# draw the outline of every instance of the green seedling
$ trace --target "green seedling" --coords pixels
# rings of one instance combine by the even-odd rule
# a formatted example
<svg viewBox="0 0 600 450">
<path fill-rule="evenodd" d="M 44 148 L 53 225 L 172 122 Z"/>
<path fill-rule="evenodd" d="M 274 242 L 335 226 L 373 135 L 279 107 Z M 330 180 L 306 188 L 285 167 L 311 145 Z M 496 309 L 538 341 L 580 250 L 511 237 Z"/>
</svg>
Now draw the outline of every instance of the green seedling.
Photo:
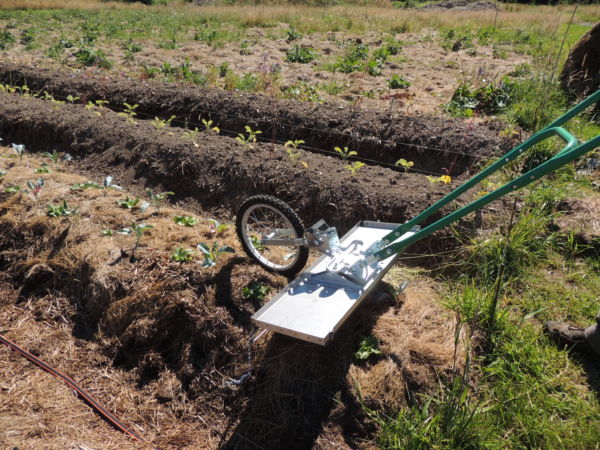
<svg viewBox="0 0 600 450">
<path fill-rule="evenodd" d="M 184 134 L 185 137 L 193 141 L 196 146 L 195 140 L 198 134 L 199 134 L 199 130 L 196 126 L 193 130 L 190 129 L 185 131 Z"/>
<path fill-rule="evenodd" d="M 104 196 L 106 196 L 108 189 L 112 189 L 121 191 L 123 189 L 118 185 L 113 184 L 113 177 L 109 175 L 104 178 L 102 188 L 104 192 Z"/>
<path fill-rule="evenodd" d="M 15 153 L 17 158 L 19 159 L 19 163 L 22 164 L 23 159 L 25 151 L 25 147 L 24 144 L 18 144 L 12 143 L 12 148 Z"/>
<path fill-rule="evenodd" d="M 39 180 L 33 181 L 27 181 L 27 186 L 28 186 L 30 190 L 29 192 L 33 199 L 37 202 L 39 195 L 40 194 L 45 183 L 44 179 L 42 178 L 37 179 Z"/>
<path fill-rule="evenodd" d="M 305 46 L 296 45 L 286 51 L 286 62 L 306 64 L 312 62 L 317 56 L 314 48 Z"/>
<path fill-rule="evenodd" d="M 301 154 L 298 150 L 298 146 L 306 142 L 302 140 L 298 140 L 290 141 L 292 140 L 285 142 L 284 146 L 287 147 L 286 150 L 288 156 L 292 163 L 296 163 L 297 162 L 301 164 L 304 168 L 308 168 L 308 164 L 304 161 L 298 159 Z"/>
<path fill-rule="evenodd" d="M 346 169 L 350 171 L 352 176 L 355 176 L 358 171 L 364 166 L 365 166 L 365 163 L 359 161 L 355 161 L 353 164 L 345 166 Z"/>
<path fill-rule="evenodd" d="M 212 267 L 217 265 L 221 255 L 224 253 L 235 253 L 234 249 L 228 246 L 221 246 L 221 248 L 216 240 L 210 248 L 206 243 L 201 243 L 197 245 L 198 250 L 203 253 L 204 257 L 204 261 L 201 267 L 207 268 Z"/>
<path fill-rule="evenodd" d="M 51 218 L 62 217 L 73 216 L 77 214 L 77 208 L 70 208 L 66 200 L 64 200 L 62 204 L 57 205 L 51 204 L 47 205 L 47 216 Z"/>
<path fill-rule="evenodd" d="M 290 27 L 286 32 L 287 37 L 286 40 L 289 43 L 295 40 L 301 39 L 304 36 L 293 27 Z"/>
<path fill-rule="evenodd" d="M 42 164 L 40 168 L 35 169 L 35 171 L 33 172 L 40 174 L 46 174 L 51 173 L 51 171 L 48 167 L 47 164 Z"/>
<path fill-rule="evenodd" d="M 122 208 L 131 210 L 136 207 L 140 200 L 139 196 L 134 199 L 128 196 L 123 200 L 117 201 L 116 204 Z"/>
<path fill-rule="evenodd" d="M 175 216 L 173 219 L 176 224 L 188 227 L 192 227 L 198 223 L 198 221 L 195 217 L 189 216 Z"/>
<path fill-rule="evenodd" d="M 265 247 L 262 242 L 261 239 L 254 235 L 250 235 L 250 240 L 252 245 L 257 251 L 262 252 L 265 250 Z"/>
<path fill-rule="evenodd" d="M 151 225 L 143 224 L 139 224 L 132 222 L 131 228 L 124 228 L 116 232 L 120 234 L 131 235 L 135 236 L 135 241 L 130 260 L 135 262 L 135 253 L 140 245 L 140 241 L 144 233 L 153 228 L 155 228 Z"/>
<path fill-rule="evenodd" d="M 408 161 L 405 159 L 402 158 L 397 161 L 396 161 L 395 165 L 403 167 L 404 171 L 407 172 L 408 172 L 409 169 L 414 166 L 414 162 L 412 161 Z"/>
<path fill-rule="evenodd" d="M 68 162 L 73 160 L 72 156 L 67 153 L 60 153 L 55 150 L 52 153 L 46 152 L 43 153 L 44 156 L 48 157 L 51 161 L 56 171 L 60 171 L 61 165 L 64 162 Z"/>
<path fill-rule="evenodd" d="M 216 219 L 208 219 L 209 223 L 209 233 L 214 234 L 221 234 L 227 230 L 229 229 L 229 225 L 224 224 L 220 224 Z"/>
<path fill-rule="evenodd" d="M 103 189 L 101 188 L 103 187 L 99 184 L 91 181 L 87 181 L 84 183 L 76 183 L 72 185 L 71 185 L 70 189 L 73 190 L 83 190 L 91 188 Z"/>
<path fill-rule="evenodd" d="M 210 120 L 202 119 L 202 123 L 205 127 L 205 131 L 211 131 L 216 133 L 220 133 L 220 129 L 216 126 L 213 127 L 213 120 Z"/>
<path fill-rule="evenodd" d="M 254 280 L 247 286 L 242 289 L 242 295 L 244 299 L 262 301 L 270 291 L 271 287 L 265 284 L 263 284 Z"/>
<path fill-rule="evenodd" d="M 132 123 L 136 123 L 135 119 L 134 119 L 137 114 L 136 110 L 139 106 L 138 104 L 132 105 L 131 105 L 127 103 L 123 103 L 126 109 L 122 112 L 119 112 L 118 115 L 122 117 L 125 117 L 128 121 Z"/>
<path fill-rule="evenodd" d="M 381 354 L 381 350 L 379 350 L 379 341 L 374 336 L 370 335 L 365 337 L 361 340 L 359 348 L 355 354 L 356 359 L 361 360 L 365 360 L 369 359 L 372 355 L 377 355 Z"/>
<path fill-rule="evenodd" d="M 388 87 L 391 89 L 407 89 L 411 84 L 410 82 L 400 75 L 396 74 L 393 74 L 391 78 L 388 81 Z"/>
<path fill-rule="evenodd" d="M 168 126 L 170 127 L 171 125 L 172 120 L 176 118 L 176 116 L 175 115 L 171 115 L 168 119 L 161 119 L 157 117 L 156 116 L 152 122 L 151 122 L 154 127 L 158 130 L 162 129 Z"/>
<path fill-rule="evenodd" d="M 110 229 L 104 229 L 100 231 L 101 236 L 111 236 L 113 235 L 113 231 Z"/>
<path fill-rule="evenodd" d="M 12 194 L 19 192 L 22 190 L 22 186 L 16 185 L 14 186 L 10 186 L 4 189 L 3 192 L 7 193 Z"/>
<path fill-rule="evenodd" d="M 352 151 L 347 148 L 349 147 L 342 147 L 344 148 L 336 147 L 335 146 L 334 151 L 339 154 L 342 160 L 345 161 L 350 157 L 355 156 L 358 154 L 356 151 Z"/>
<path fill-rule="evenodd" d="M 427 180 L 433 185 L 439 182 L 446 184 L 450 183 L 452 180 L 451 176 L 445 175 L 439 176 L 441 177 L 426 176 Z"/>
<path fill-rule="evenodd" d="M 248 146 L 252 149 L 251 143 L 256 143 L 257 141 L 257 135 L 263 133 L 260 131 L 256 130 L 255 132 L 250 126 L 246 125 L 245 130 L 248 136 L 244 136 L 244 134 L 240 133 L 238 135 L 235 139 L 243 145 Z"/>
<path fill-rule="evenodd" d="M 186 249 L 182 247 L 177 247 L 174 252 L 170 255 L 170 259 L 173 261 L 180 262 L 187 262 L 192 260 L 194 251 L 190 249 Z"/>
<path fill-rule="evenodd" d="M 68 95 L 66 99 L 68 103 L 76 103 L 79 99 L 80 101 L 80 97 L 76 97 L 72 95 Z"/>
<path fill-rule="evenodd" d="M 153 193 L 150 189 L 146 189 L 145 191 L 150 200 L 151 204 L 155 209 L 158 214 L 159 210 L 159 207 L 161 203 L 166 201 L 168 197 L 168 196 L 172 196 L 176 194 L 175 193 L 171 191 L 164 192 L 160 193 Z"/>
</svg>

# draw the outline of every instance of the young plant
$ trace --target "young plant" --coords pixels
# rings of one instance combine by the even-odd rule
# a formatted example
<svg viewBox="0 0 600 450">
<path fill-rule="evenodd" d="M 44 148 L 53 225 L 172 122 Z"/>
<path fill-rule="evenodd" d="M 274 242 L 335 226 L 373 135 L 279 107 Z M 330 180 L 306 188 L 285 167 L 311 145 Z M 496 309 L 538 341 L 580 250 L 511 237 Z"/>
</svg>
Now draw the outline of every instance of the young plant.
<svg viewBox="0 0 600 450">
<path fill-rule="evenodd" d="M 158 130 L 159 130 L 171 125 L 172 120 L 176 118 L 176 116 L 175 115 L 171 115 L 168 119 L 161 119 L 157 117 L 156 116 L 152 122 L 151 122 L 154 127 Z"/>
<path fill-rule="evenodd" d="M 45 182 L 43 178 L 39 178 L 38 180 L 34 181 L 27 181 L 27 186 L 28 186 L 30 190 L 29 192 L 33 199 L 37 202 L 39 194 L 40 194 Z"/>
<path fill-rule="evenodd" d="M 208 219 L 209 223 L 209 233 L 214 234 L 221 234 L 230 228 L 229 227 L 229 226 L 225 224 L 221 224 L 215 219 Z"/>
<path fill-rule="evenodd" d="M 350 171 L 352 176 L 355 176 L 358 171 L 364 166 L 365 166 L 365 163 L 359 161 L 355 161 L 352 165 L 349 165 L 345 166 L 346 169 Z"/>
<path fill-rule="evenodd" d="M 439 177 L 427 176 L 426 177 L 431 184 L 435 184 L 439 182 L 446 184 L 450 183 L 453 179 L 449 176 L 447 175 L 443 175 Z"/>
<path fill-rule="evenodd" d="M 209 132 L 210 131 L 217 133 L 220 133 L 220 129 L 216 126 L 213 127 L 213 120 L 210 120 L 202 119 L 202 122 L 205 127 L 205 131 Z"/>
<path fill-rule="evenodd" d="M 84 183 L 76 183 L 72 185 L 71 185 L 70 189 L 73 190 L 83 190 L 91 188 L 96 188 L 101 190 L 102 186 L 92 181 L 87 181 Z"/>
<path fill-rule="evenodd" d="M 414 162 L 412 161 L 408 161 L 405 159 L 402 158 L 397 161 L 396 161 L 395 165 L 403 167 L 404 171 L 407 172 L 408 172 L 409 169 L 414 166 Z"/>
<path fill-rule="evenodd" d="M 21 191 L 22 190 L 22 186 L 16 185 L 12 186 L 10 186 L 5 188 L 3 191 L 5 193 L 13 194 Z"/>
<path fill-rule="evenodd" d="M 391 78 L 388 81 L 388 87 L 391 89 L 407 89 L 411 84 L 410 82 L 400 75 L 396 74 L 393 74 Z"/>
<path fill-rule="evenodd" d="M 51 171 L 45 163 L 41 165 L 42 166 L 38 168 L 33 172 L 40 174 L 46 174 L 51 173 Z"/>
<path fill-rule="evenodd" d="M 131 228 L 124 228 L 118 231 L 119 234 L 129 235 L 133 235 L 135 237 L 135 241 L 130 260 L 135 262 L 135 254 L 140 245 L 140 241 L 145 232 L 155 227 L 151 225 L 143 224 L 137 224 L 136 222 L 132 222 Z"/>
<path fill-rule="evenodd" d="M 61 165 L 64 162 L 68 162 L 73 160 L 72 156 L 67 153 L 60 153 L 55 150 L 52 153 L 46 152 L 43 153 L 44 156 L 48 157 L 51 161 L 56 171 L 60 171 Z"/>
<path fill-rule="evenodd" d="M 192 260 L 194 251 L 190 249 L 186 249 L 182 247 L 177 247 L 174 252 L 170 255 L 170 259 L 173 261 L 180 262 L 187 262 Z"/>
<path fill-rule="evenodd" d="M 123 200 L 117 201 L 116 204 L 122 208 L 131 210 L 136 207 L 140 200 L 139 196 L 134 199 L 128 196 Z"/>
<path fill-rule="evenodd" d="M 361 360 L 365 360 L 369 359 L 372 355 L 377 355 L 381 354 L 381 350 L 379 350 L 379 341 L 374 336 L 370 335 L 365 337 L 361 340 L 359 348 L 355 354 L 356 359 Z"/>
<path fill-rule="evenodd" d="M 346 161 L 349 157 L 356 156 L 358 153 L 356 151 L 352 151 L 347 148 L 349 147 L 342 147 L 344 148 L 336 147 L 334 149 L 336 153 L 338 153 L 343 161 Z"/>
<path fill-rule="evenodd" d="M 286 151 L 292 163 L 296 163 L 297 162 L 301 164 L 304 168 L 308 168 L 308 164 L 304 161 L 298 160 L 301 154 L 297 150 L 299 145 L 306 142 L 302 140 L 298 140 L 290 141 L 292 140 L 285 142 L 284 147 L 286 147 Z"/>
<path fill-rule="evenodd" d="M 19 159 L 19 163 L 22 164 L 23 159 L 25 151 L 25 147 L 24 144 L 18 144 L 12 143 L 12 148 L 15 153 L 17 158 Z"/>
<path fill-rule="evenodd" d="M 312 62 L 317 56 L 315 50 L 311 47 L 296 45 L 286 51 L 286 62 L 295 63 L 299 63 L 304 64 Z"/>
<path fill-rule="evenodd" d="M 80 101 L 80 97 L 76 97 L 72 95 L 69 94 L 66 99 L 68 103 L 76 103 L 79 99 Z"/>
<path fill-rule="evenodd" d="M 137 112 L 135 110 L 138 108 L 139 104 L 131 105 L 127 103 L 123 103 L 126 109 L 122 112 L 118 113 L 119 116 L 125 117 L 128 121 L 132 123 L 136 123 L 134 117 L 137 116 Z"/>
<path fill-rule="evenodd" d="M 244 299 L 262 301 L 266 296 L 270 292 L 271 288 L 269 285 L 263 284 L 255 280 L 247 286 L 242 289 L 242 295 Z"/>
<path fill-rule="evenodd" d="M 51 204 L 47 205 L 47 216 L 51 218 L 62 217 L 73 216 L 77 214 L 77 208 L 70 208 L 66 200 L 64 200 L 62 204 L 57 205 Z"/>
<path fill-rule="evenodd" d="M 189 216 L 175 216 L 173 219 L 176 224 L 188 227 L 192 227 L 198 223 L 198 221 L 195 217 Z"/>
<path fill-rule="evenodd" d="M 201 243 L 197 245 L 198 250 L 202 252 L 204 256 L 204 261 L 201 267 L 207 268 L 212 267 L 217 265 L 221 255 L 224 253 L 235 253 L 234 249 L 228 246 L 219 246 L 218 240 L 217 242 L 216 240 L 210 248 L 206 243 Z"/>
<path fill-rule="evenodd" d="M 240 133 L 238 135 L 235 139 L 243 145 L 248 146 L 252 149 L 251 143 L 256 143 L 257 141 L 257 135 L 262 133 L 262 131 L 257 131 L 259 130 L 254 131 L 250 126 L 246 125 L 245 130 L 248 136 L 244 136 L 244 134 Z"/>
<path fill-rule="evenodd" d="M 255 235 L 250 235 L 250 240 L 253 247 L 258 251 L 262 253 L 265 249 L 265 247 L 262 242 L 260 238 L 259 238 Z"/>
<path fill-rule="evenodd" d="M 150 200 L 151 204 L 155 209 L 158 214 L 159 210 L 159 207 L 161 203 L 167 200 L 168 196 L 172 196 L 175 195 L 174 192 L 170 191 L 159 193 L 153 193 L 151 189 L 146 189 L 145 191 Z"/>
<path fill-rule="evenodd" d="M 197 136 L 199 133 L 199 131 L 197 127 L 196 126 L 193 130 L 189 129 L 185 131 L 184 132 L 184 136 L 189 139 L 196 145 L 195 140 Z"/>
<path fill-rule="evenodd" d="M 102 188 L 104 192 L 104 196 L 108 195 L 107 194 L 108 189 L 112 189 L 121 191 L 123 189 L 118 185 L 113 184 L 113 177 L 109 175 L 104 178 Z"/>
</svg>

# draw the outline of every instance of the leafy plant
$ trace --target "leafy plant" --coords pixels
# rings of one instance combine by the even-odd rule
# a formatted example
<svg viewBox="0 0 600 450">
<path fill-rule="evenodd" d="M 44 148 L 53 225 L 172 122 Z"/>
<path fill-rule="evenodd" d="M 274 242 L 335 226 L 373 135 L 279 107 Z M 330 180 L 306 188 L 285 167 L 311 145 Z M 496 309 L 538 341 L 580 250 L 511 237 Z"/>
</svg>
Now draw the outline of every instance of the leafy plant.
<svg viewBox="0 0 600 450">
<path fill-rule="evenodd" d="M 150 200 L 151 204 L 156 210 L 156 212 L 159 212 L 159 207 L 160 203 L 164 202 L 167 200 L 168 196 L 172 196 L 176 194 L 175 193 L 171 191 L 164 192 L 160 193 L 153 193 L 151 189 L 146 189 L 145 191 Z"/>
<path fill-rule="evenodd" d="M 439 182 L 446 184 L 450 183 L 452 180 L 451 176 L 445 175 L 439 176 L 441 177 L 426 176 L 427 180 L 432 184 L 435 184 Z"/>
<path fill-rule="evenodd" d="M 188 227 L 192 227 L 198 223 L 198 221 L 195 217 L 189 216 L 175 216 L 173 219 L 176 224 Z"/>
<path fill-rule="evenodd" d="M 412 161 L 407 161 L 406 159 L 402 158 L 397 161 L 396 161 L 395 165 L 403 167 L 405 172 L 408 172 L 409 169 L 414 166 L 414 162 Z"/>
<path fill-rule="evenodd" d="M 16 156 L 19 160 L 20 164 L 22 164 L 23 156 L 24 158 L 25 149 L 25 145 L 23 144 L 17 144 L 13 143 L 12 146 L 13 151 L 15 152 Z"/>
<path fill-rule="evenodd" d="M 76 215 L 77 211 L 77 208 L 70 208 L 66 200 L 63 200 L 63 203 L 58 205 L 51 204 L 47 205 L 47 216 L 51 218 L 70 216 Z"/>
<path fill-rule="evenodd" d="M 407 89 L 411 84 L 410 82 L 400 75 L 394 73 L 388 81 L 388 87 L 391 89 Z"/>
<path fill-rule="evenodd" d="M 381 350 L 379 350 L 379 341 L 374 336 L 370 335 L 363 338 L 360 343 L 359 348 L 355 354 L 356 359 L 361 360 L 365 360 L 369 359 L 373 355 L 377 355 L 381 354 Z"/>
<path fill-rule="evenodd" d="M 286 147 L 286 151 L 292 163 L 299 162 L 304 168 L 308 168 L 308 164 L 304 161 L 298 160 L 301 154 L 298 150 L 298 146 L 306 142 L 302 140 L 298 140 L 290 141 L 292 140 L 285 142 L 284 147 Z"/>
<path fill-rule="evenodd" d="M 175 115 L 171 115 L 168 119 L 161 119 L 157 117 L 156 116 L 152 122 L 151 122 L 154 127 L 158 130 L 159 130 L 166 127 L 167 126 L 171 126 L 171 121 L 177 117 Z"/>
<path fill-rule="evenodd" d="M 70 94 L 67 97 L 67 102 L 72 103 L 72 104 L 77 102 L 77 101 L 81 99 L 78 97 L 76 97 Z"/>
<path fill-rule="evenodd" d="M 107 58 L 105 53 L 101 50 L 100 50 L 85 47 L 78 50 L 74 55 L 78 62 L 80 64 L 84 66 L 95 66 L 106 69 L 110 69 L 112 66 L 112 62 Z"/>
<path fill-rule="evenodd" d="M 128 196 L 123 200 L 117 201 L 116 204 L 122 208 L 131 210 L 136 207 L 140 200 L 139 196 L 134 199 Z"/>
<path fill-rule="evenodd" d="M 32 180 L 27 181 L 27 186 L 28 186 L 30 190 L 29 192 L 35 201 L 37 201 L 38 197 L 42 190 L 45 184 L 44 178 L 40 178 L 35 181 L 30 181 Z"/>
<path fill-rule="evenodd" d="M 251 143 L 256 143 L 257 141 L 257 135 L 262 133 L 262 131 L 257 131 L 259 130 L 254 131 L 250 126 L 246 125 L 245 130 L 247 134 L 247 136 L 243 135 L 245 134 L 239 133 L 238 135 L 235 139 L 243 145 L 248 146 L 252 149 Z"/>
<path fill-rule="evenodd" d="M 110 229 L 104 229 L 100 231 L 101 236 L 111 236 L 113 235 L 113 231 Z"/>
<path fill-rule="evenodd" d="M 216 133 L 220 133 L 220 129 L 216 126 L 213 127 L 213 120 L 210 120 L 202 119 L 202 123 L 205 127 L 205 131 L 211 131 Z"/>
<path fill-rule="evenodd" d="M 117 114 L 128 119 L 127 120 L 133 123 L 135 123 L 135 119 L 134 118 L 137 114 L 136 110 L 139 106 L 138 104 L 132 105 L 131 105 L 127 103 L 123 103 L 126 109 L 122 112 L 120 112 Z"/>
<path fill-rule="evenodd" d="M 2 191 L 6 193 L 13 194 L 19 192 L 22 190 L 22 186 L 16 185 L 7 187 Z"/>
<path fill-rule="evenodd" d="M 343 161 L 346 161 L 349 157 L 356 156 L 358 153 L 356 151 L 352 151 L 347 147 L 343 147 L 343 148 L 335 146 L 334 151 L 340 156 Z"/>
<path fill-rule="evenodd" d="M 302 39 L 303 35 L 297 31 L 294 27 L 290 26 L 290 27 L 286 32 L 287 37 L 286 40 L 289 43 L 293 42 L 291 41 Z"/>
<path fill-rule="evenodd" d="M 180 262 L 187 262 L 192 260 L 194 251 L 190 249 L 186 249 L 182 247 L 177 247 L 174 252 L 170 255 L 170 259 L 173 261 Z"/>
<path fill-rule="evenodd" d="M 286 51 L 286 62 L 306 64 L 314 60 L 317 56 L 314 48 L 305 46 L 296 45 Z"/>
<path fill-rule="evenodd" d="M 60 171 L 61 165 L 64 162 L 68 162 L 73 160 L 72 156 L 67 153 L 60 153 L 55 150 L 52 153 L 44 152 L 43 155 L 49 158 L 54 166 L 55 170 Z"/>
<path fill-rule="evenodd" d="M 242 295 L 245 299 L 249 300 L 253 300 L 262 301 L 266 296 L 270 292 L 271 288 L 270 286 L 259 282 L 254 279 L 250 284 L 242 289 Z"/>
<path fill-rule="evenodd" d="M 228 246 L 219 246 L 218 240 L 217 242 L 216 240 L 210 248 L 206 243 L 201 243 L 197 245 L 198 250 L 203 253 L 204 257 L 204 261 L 201 267 L 209 268 L 217 265 L 221 255 L 224 253 L 235 253 L 234 249 Z"/>
<path fill-rule="evenodd" d="M 4 50 L 6 49 L 15 43 L 16 43 L 16 39 L 14 35 L 5 29 L 4 31 L 0 32 L 0 50 Z"/>
<path fill-rule="evenodd" d="M 49 169 L 47 164 L 42 164 L 41 167 L 38 168 L 33 172 L 41 174 L 46 174 L 51 173 L 51 170 Z"/>
<path fill-rule="evenodd" d="M 135 259 L 135 254 L 139 246 L 141 239 L 145 232 L 155 227 L 151 225 L 143 224 L 137 224 L 136 222 L 132 222 L 131 228 L 124 228 L 116 232 L 120 234 L 129 235 L 135 235 L 135 241 L 134 246 L 132 251 L 131 260 L 134 261 Z"/>
<path fill-rule="evenodd" d="M 508 106 L 512 103 L 513 99 L 514 87 L 513 83 L 506 81 L 501 81 L 497 84 L 491 81 L 479 87 L 473 87 L 467 82 L 461 83 L 454 92 L 450 102 L 444 106 L 445 110 L 453 116 L 464 117 L 472 117 L 474 113 L 489 114 L 496 114 L 505 111 Z"/>
<path fill-rule="evenodd" d="M 250 240 L 251 244 L 257 251 L 262 252 L 266 249 L 260 238 L 255 235 L 250 235 Z"/>
<path fill-rule="evenodd" d="M 365 163 L 359 161 L 355 161 L 352 165 L 349 165 L 345 166 L 346 169 L 350 171 L 352 176 L 356 175 L 357 172 L 364 166 L 365 166 Z"/>
<path fill-rule="evenodd" d="M 221 234 L 227 230 L 229 229 L 229 225 L 225 224 L 221 224 L 215 219 L 210 218 L 212 219 L 208 219 L 209 225 L 209 232 L 212 234 Z"/>
</svg>

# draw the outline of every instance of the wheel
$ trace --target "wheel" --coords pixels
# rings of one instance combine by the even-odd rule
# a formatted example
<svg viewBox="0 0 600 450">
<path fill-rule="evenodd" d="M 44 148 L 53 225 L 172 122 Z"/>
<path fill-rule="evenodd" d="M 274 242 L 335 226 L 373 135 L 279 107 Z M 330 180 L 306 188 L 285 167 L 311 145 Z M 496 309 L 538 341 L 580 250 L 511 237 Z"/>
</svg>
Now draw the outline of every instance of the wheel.
<svg viewBox="0 0 600 450">
<path fill-rule="evenodd" d="M 246 253 L 263 267 L 268 270 L 286 276 L 292 276 L 298 273 L 306 264 L 309 252 L 307 246 L 273 246 L 263 245 L 261 241 L 262 237 L 271 233 L 276 229 L 290 231 L 277 236 L 283 238 L 302 238 L 304 234 L 304 226 L 301 220 L 291 207 L 276 197 L 265 195 L 258 195 L 249 198 L 239 207 L 236 217 L 236 231 Z"/>
</svg>

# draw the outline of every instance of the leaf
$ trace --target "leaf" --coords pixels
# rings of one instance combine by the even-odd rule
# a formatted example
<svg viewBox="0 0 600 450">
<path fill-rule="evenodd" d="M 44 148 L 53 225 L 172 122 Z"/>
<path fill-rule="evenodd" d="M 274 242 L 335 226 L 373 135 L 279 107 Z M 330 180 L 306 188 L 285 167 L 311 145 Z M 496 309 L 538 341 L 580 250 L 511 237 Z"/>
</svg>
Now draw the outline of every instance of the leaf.
<svg viewBox="0 0 600 450">
<path fill-rule="evenodd" d="M 213 259 L 206 257 L 204 261 L 201 266 L 202 267 L 207 268 L 216 266 L 216 262 Z"/>
<path fill-rule="evenodd" d="M 235 253 L 235 251 L 232 247 L 228 246 L 224 246 L 219 249 L 219 253 Z"/>
<path fill-rule="evenodd" d="M 139 208 L 141 212 L 145 212 L 151 205 L 149 202 L 145 201 L 143 201 Z"/>
<path fill-rule="evenodd" d="M 200 250 L 203 254 L 207 255 L 211 255 L 211 253 L 210 249 L 207 244 L 203 243 L 201 243 L 197 245 L 198 250 Z"/>
<path fill-rule="evenodd" d="M 129 228 L 123 228 L 119 230 L 116 232 L 119 234 L 127 235 L 131 235 L 132 234 L 132 230 Z"/>
</svg>

